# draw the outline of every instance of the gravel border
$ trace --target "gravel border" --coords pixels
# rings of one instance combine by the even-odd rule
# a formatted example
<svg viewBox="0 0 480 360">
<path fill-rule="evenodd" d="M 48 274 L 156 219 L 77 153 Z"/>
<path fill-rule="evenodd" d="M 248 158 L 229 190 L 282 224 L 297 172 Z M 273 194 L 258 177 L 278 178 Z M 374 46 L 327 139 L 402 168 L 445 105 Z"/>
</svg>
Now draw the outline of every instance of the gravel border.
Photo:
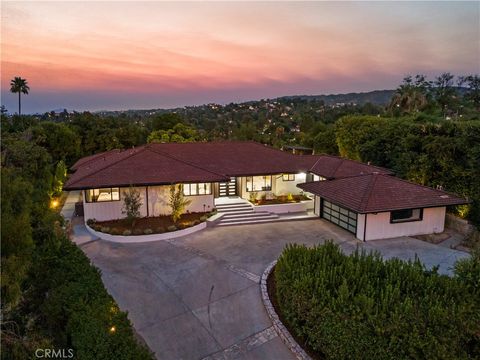
<svg viewBox="0 0 480 360">
<path fill-rule="evenodd" d="M 278 315 L 275 310 L 271 302 L 268 294 L 267 283 L 267 279 L 276 263 L 277 263 L 277 259 L 267 266 L 261 277 L 260 284 L 262 299 L 264 305 L 266 309 L 268 315 L 273 324 L 273 327 L 275 331 L 282 340 L 292 352 L 298 360 L 313 360 L 302 348 L 295 340 L 291 335 L 287 329 L 280 320 Z"/>
</svg>

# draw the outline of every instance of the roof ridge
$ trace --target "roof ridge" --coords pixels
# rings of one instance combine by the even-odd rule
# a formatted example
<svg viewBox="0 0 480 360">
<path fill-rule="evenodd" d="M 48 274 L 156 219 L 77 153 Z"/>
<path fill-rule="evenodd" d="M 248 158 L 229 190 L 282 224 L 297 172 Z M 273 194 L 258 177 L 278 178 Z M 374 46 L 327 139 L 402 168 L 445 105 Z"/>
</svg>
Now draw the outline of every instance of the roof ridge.
<svg viewBox="0 0 480 360">
<path fill-rule="evenodd" d="M 129 158 L 142 152 L 146 150 L 146 146 L 142 146 L 141 148 L 136 148 L 140 150 L 136 151 L 135 152 L 136 149 L 130 154 L 123 158 L 121 158 L 101 168 L 90 172 L 84 175 L 77 179 L 71 184 L 68 185 L 70 186 L 86 178 L 87 177 L 106 169 L 118 163 L 119 162 Z"/>
<path fill-rule="evenodd" d="M 392 170 L 388 168 L 376 165 L 368 164 L 368 162 L 366 163 L 359 160 L 349 159 L 351 158 L 328 154 L 323 153 L 317 155 L 324 156 L 345 160 L 353 162 L 359 164 L 363 165 L 368 166 L 374 167 L 384 171 L 388 171 L 392 173 L 394 173 L 393 170 Z"/>
<path fill-rule="evenodd" d="M 361 200 L 360 204 L 362 205 L 361 207 L 362 211 L 365 211 L 366 208 L 370 199 L 370 196 L 372 192 L 374 186 L 377 180 L 379 174 L 377 173 L 371 173 L 373 174 L 368 174 L 368 176 L 372 176 L 373 178 L 371 182 L 369 183 L 367 188 Z M 364 201 L 366 198 L 367 202 L 365 204 Z"/>
<path fill-rule="evenodd" d="M 228 175 L 224 174 L 218 173 L 204 168 L 200 166 L 186 161 L 175 156 L 160 150 L 152 148 L 151 144 L 148 144 L 144 147 L 151 151 L 163 156 L 169 157 L 175 160 L 183 163 L 190 166 L 195 167 L 202 170 L 210 173 L 213 174 L 225 177 Z"/>
</svg>

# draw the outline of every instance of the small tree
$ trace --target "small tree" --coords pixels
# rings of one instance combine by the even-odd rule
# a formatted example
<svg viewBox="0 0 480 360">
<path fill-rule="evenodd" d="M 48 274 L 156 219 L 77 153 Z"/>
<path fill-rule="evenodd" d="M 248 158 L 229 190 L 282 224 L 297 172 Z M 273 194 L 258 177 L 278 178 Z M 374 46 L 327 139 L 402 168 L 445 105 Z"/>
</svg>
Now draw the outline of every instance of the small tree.
<svg viewBox="0 0 480 360">
<path fill-rule="evenodd" d="M 191 203 L 191 200 L 185 198 L 183 192 L 182 185 L 170 185 L 170 194 L 169 205 L 172 210 L 172 219 L 175 224 L 177 221 L 184 212 L 185 208 Z"/>
<path fill-rule="evenodd" d="M 64 161 L 60 160 L 56 165 L 55 174 L 53 181 L 53 196 L 60 196 L 62 192 L 63 188 L 63 185 L 66 179 L 67 173 L 67 168 Z"/>
<path fill-rule="evenodd" d="M 142 204 L 140 196 L 140 192 L 130 185 L 128 192 L 124 194 L 124 203 L 122 213 L 126 215 L 132 226 L 132 228 L 135 224 L 136 219 L 140 218 L 140 208 Z"/>
</svg>

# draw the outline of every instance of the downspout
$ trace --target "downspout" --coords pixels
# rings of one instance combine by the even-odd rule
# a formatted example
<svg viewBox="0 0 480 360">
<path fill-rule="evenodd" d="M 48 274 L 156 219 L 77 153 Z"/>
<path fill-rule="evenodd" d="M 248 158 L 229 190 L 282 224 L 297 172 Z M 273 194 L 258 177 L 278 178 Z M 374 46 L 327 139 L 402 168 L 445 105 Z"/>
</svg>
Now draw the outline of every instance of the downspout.
<svg viewBox="0 0 480 360">
<path fill-rule="evenodd" d="M 146 186 L 146 203 L 147 217 L 149 217 L 149 205 L 148 190 L 148 186 Z"/>
<path fill-rule="evenodd" d="M 368 214 L 366 213 L 365 212 L 364 227 L 363 241 L 366 242 L 366 232 L 367 222 L 367 218 Z"/>
</svg>

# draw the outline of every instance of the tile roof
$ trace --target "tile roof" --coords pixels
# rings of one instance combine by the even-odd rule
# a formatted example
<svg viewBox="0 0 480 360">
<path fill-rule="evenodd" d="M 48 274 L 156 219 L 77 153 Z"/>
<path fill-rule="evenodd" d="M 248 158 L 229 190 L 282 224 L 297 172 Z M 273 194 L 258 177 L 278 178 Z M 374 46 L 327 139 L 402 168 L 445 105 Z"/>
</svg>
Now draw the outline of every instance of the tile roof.
<svg viewBox="0 0 480 360">
<path fill-rule="evenodd" d="M 315 174 L 323 177 L 329 179 L 353 176 L 363 174 L 368 174 L 374 172 L 393 175 L 393 172 L 387 169 L 339 157 L 328 155 L 313 155 L 312 157 L 316 159 L 316 161 L 312 166 L 309 171 Z"/>
<path fill-rule="evenodd" d="M 288 173 L 311 172 L 329 179 L 341 176 L 349 176 L 378 171 L 389 173 L 388 170 L 333 156 L 323 155 L 296 155 L 251 141 L 224 141 L 220 142 L 174 143 L 152 143 L 137 148 L 125 150 L 113 150 L 85 157 L 76 162 L 72 168 L 75 172 L 65 184 L 65 190 L 118 186 L 167 184 L 171 183 L 227 181 L 229 177 Z"/>
<path fill-rule="evenodd" d="M 359 213 L 367 213 L 387 211 L 410 208 L 418 208 L 465 204 L 470 202 L 446 192 L 415 184 L 389 175 L 377 173 L 371 174 L 361 175 L 324 181 L 312 182 L 296 185 L 303 190 L 315 194 L 339 205 L 343 206 Z"/>
</svg>

